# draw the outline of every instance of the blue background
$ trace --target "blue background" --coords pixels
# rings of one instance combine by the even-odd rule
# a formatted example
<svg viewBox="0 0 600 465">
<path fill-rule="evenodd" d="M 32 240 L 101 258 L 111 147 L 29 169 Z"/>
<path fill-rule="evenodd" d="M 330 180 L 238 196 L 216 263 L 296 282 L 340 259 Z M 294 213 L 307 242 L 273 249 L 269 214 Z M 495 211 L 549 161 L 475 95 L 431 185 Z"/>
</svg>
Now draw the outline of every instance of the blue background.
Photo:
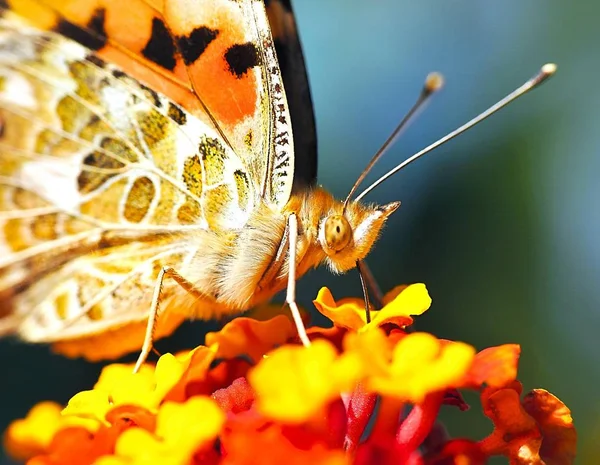
<svg viewBox="0 0 600 465">
<path fill-rule="evenodd" d="M 446 86 L 377 167 L 377 175 L 467 120 L 515 88 L 549 60 L 559 64 L 559 72 L 551 81 L 473 130 L 404 170 L 367 198 L 376 202 L 403 201 L 368 260 L 383 289 L 410 282 L 425 282 L 434 301 L 431 310 L 418 321 L 419 329 L 474 344 L 478 349 L 507 342 L 520 343 L 523 349 L 519 376 L 527 389 L 543 386 L 570 406 L 580 435 L 579 464 L 594 463 L 600 447 L 600 402 L 598 396 L 600 345 L 596 340 L 600 322 L 600 209 L 600 134 L 599 125 L 600 91 L 597 84 L 600 67 L 599 2 L 549 0 L 490 0 L 402 1 L 296 0 L 296 15 L 303 42 L 312 88 L 319 135 L 319 182 L 341 198 L 417 96 L 426 73 L 436 70 L 446 75 Z M 52 356 L 45 347 L 29 347 L 9 340 L 0 344 L 0 361 L 3 373 L 0 383 L 0 427 L 25 413 L 32 404 L 47 397 L 65 402 L 73 393 L 91 386 L 100 367 Z M 361 295 L 357 273 L 337 278 L 320 269 L 299 283 L 299 300 L 308 308 L 320 285 L 328 285 L 336 295 Z M 450 410 L 445 414 L 451 433 L 479 438 L 490 432 L 490 422 L 478 415 L 477 399 L 469 398 L 477 407 L 465 414 Z M 188 339 L 200 343 L 198 326 L 186 332 Z"/>
</svg>

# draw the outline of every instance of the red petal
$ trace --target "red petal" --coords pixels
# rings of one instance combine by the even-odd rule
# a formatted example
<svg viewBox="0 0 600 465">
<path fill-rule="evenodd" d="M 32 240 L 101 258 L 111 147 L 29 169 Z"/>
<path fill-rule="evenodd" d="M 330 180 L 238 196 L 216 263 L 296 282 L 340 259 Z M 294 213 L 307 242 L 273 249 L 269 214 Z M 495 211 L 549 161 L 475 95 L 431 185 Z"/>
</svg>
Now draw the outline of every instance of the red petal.
<svg viewBox="0 0 600 465">
<path fill-rule="evenodd" d="M 410 412 L 401 424 L 396 435 L 398 445 L 405 455 L 410 456 L 420 446 L 430 433 L 438 415 L 444 397 L 444 393 L 441 392 L 428 395 L 422 404 L 414 405 Z"/>
<path fill-rule="evenodd" d="M 250 409 L 254 400 L 254 393 L 245 377 L 236 379 L 230 386 L 215 391 L 212 396 L 216 401 L 221 409 L 226 412 L 236 414 Z"/>
<path fill-rule="evenodd" d="M 365 391 L 361 383 L 359 384 L 352 393 L 348 404 L 347 419 L 348 422 L 346 430 L 345 445 L 346 450 L 351 453 L 357 448 L 364 431 L 372 416 L 376 403 L 377 397 L 375 394 Z"/>
</svg>

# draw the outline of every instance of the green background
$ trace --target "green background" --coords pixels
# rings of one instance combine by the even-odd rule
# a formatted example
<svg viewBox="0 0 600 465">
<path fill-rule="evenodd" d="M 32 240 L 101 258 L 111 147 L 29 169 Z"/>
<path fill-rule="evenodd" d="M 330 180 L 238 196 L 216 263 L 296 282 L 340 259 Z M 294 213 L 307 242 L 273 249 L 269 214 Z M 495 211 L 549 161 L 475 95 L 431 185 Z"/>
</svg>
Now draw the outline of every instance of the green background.
<svg viewBox="0 0 600 465">
<path fill-rule="evenodd" d="M 600 148 L 599 31 L 600 2 L 548 0 L 446 0 L 413 2 L 393 0 L 363 2 L 344 0 L 304 0 L 294 3 L 310 76 L 319 136 L 319 182 L 341 197 L 345 195 L 366 163 L 413 102 L 428 71 L 443 72 L 447 84 L 376 169 L 378 175 L 479 112 L 530 77 L 544 62 L 555 61 L 560 70 L 552 80 L 482 125 L 406 169 L 367 198 L 372 201 L 402 200 L 403 205 L 390 221 L 368 262 L 384 290 L 408 282 L 425 282 L 434 301 L 431 310 L 418 320 L 418 326 L 441 337 L 465 341 L 481 348 L 509 342 L 523 346 L 519 375 L 527 390 L 543 386 L 570 406 L 580 435 L 579 464 L 595 464 L 600 447 L 599 351 L 600 303 Z M 13 340 L 0 343 L 0 427 L 23 414 L 37 401 L 50 398 L 65 402 L 72 394 L 91 386 L 100 367 L 51 355 L 45 347 L 30 347 Z M 308 308 L 320 285 L 328 285 L 336 296 L 361 294 L 357 273 L 337 278 L 320 269 L 299 282 L 299 300 Z M 446 417 L 452 434 L 481 438 L 491 430 L 489 422 L 477 414 L 477 400 L 467 414 L 448 410 Z M 179 331 L 177 339 L 200 344 L 200 325 Z"/>
</svg>

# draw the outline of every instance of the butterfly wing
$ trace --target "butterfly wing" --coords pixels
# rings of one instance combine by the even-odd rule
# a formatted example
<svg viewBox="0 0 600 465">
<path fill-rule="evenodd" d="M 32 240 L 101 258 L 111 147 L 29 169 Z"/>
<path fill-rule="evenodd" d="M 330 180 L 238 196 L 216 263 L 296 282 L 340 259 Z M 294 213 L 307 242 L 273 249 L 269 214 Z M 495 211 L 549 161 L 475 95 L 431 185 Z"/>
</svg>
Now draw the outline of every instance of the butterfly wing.
<svg viewBox="0 0 600 465">
<path fill-rule="evenodd" d="M 287 203 L 292 190 L 294 163 L 294 153 L 289 111 L 263 0 L 170 0 L 162 2 L 151 0 L 73 0 L 60 2 L 48 0 L 9 0 L 10 7 L 30 20 L 38 27 L 53 30 L 73 39 L 93 50 L 101 57 L 117 65 L 131 76 L 165 95 L 208 124 L 213 126 L 244 163 L 266 202 L 278 210 Z"/>
<path fill-rule="evenodd" d="M 268 17 L 285 88 L 291 117 L 293 132 L 296 136 L 294 140 L 294 158 L 295 162 L 294 173 L 293 190 L 298 191 L 316 183 L 317 173 L 317 140 L 314 114 L 308 78 L 301 44 L 291 3 L 280 0 L 266 0 L 266 5 Z"/>
<path fill-rule="evenodd" d="M 117 68 L 106 63 L 80 45 L 55 34 L 29 28 L 8 11 L 0 20 L 0 196 L 0 292 L 3 302 L 11 299 L 12 311 L 0 310 L 2 332 L 17 329 L 27 341 L 49 341 L 94 334 L 146 318 L 158 272 L 164 264 L 183 269 L 195 254 L 199 245 L 244 225 L 259 196 L 244 163 L 223 140 L 218 132 L 162 95 L 146 87 Z"/>
</svg>

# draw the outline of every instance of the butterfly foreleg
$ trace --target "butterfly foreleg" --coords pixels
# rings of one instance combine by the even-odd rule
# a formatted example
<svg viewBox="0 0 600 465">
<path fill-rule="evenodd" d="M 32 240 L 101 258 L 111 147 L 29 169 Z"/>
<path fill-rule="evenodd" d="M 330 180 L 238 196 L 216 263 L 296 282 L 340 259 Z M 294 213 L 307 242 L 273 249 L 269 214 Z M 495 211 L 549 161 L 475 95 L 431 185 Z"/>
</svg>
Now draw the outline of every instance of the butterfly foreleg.
<svg viewBox="0 0 600 465">
<path fill-rule="evenodd" d="M 298 235 L 298 223 L 296 215 L 292 213 L 288 218 L 289 249 L 288 260 L 289 265 L 287 291 L 286 296 L 286 302 L 290 308 L 291 314 L 298 332 L 299 337 L 304 346 L 310 346 L 310 341 L 306 332 L 295 297 L 296 285 L 296 258 Z"/>
<path fill-rule="evenodd" d="M 163 266 L 157 276 L 155 285 L 143 343 L 141 351 L 133 371 L 134 373 L 138 372 L 141 366 L 146 360 L 153 347 L 155 329 L 158 321 L 159 313 L 159 306 L 164 279 L 168 277 L 172 279 L 178 284 L 187 292 L 201 299 L 210 301 L 214 300 L 197 289 L 192 282 L 188 280 L 173 268 L 169 266 Z"/>
</svg>

